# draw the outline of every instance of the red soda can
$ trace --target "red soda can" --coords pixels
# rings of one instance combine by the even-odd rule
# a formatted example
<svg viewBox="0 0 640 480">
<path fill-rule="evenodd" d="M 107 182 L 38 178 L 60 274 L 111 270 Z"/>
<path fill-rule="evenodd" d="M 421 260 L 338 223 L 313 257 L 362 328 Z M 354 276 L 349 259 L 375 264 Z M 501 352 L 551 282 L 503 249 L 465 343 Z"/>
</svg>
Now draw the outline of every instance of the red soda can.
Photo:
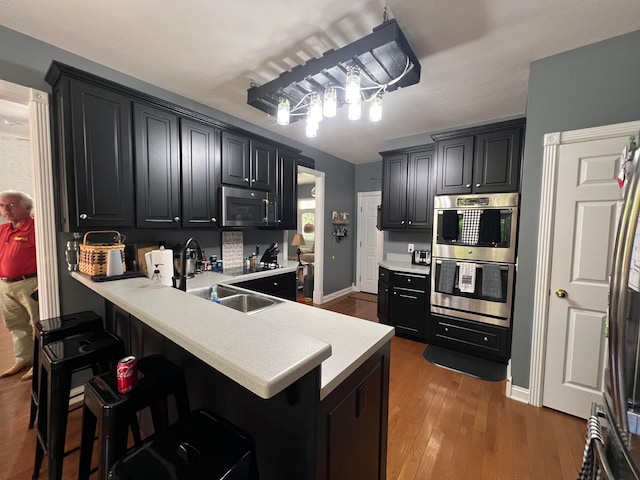
<svg viewBox="0 0 640 480">
<path fill-rule="evenodd" d="M 138 376 L 137 361 L 135 356 L 128 356 L 119 360 L 116 368 L 117 384 L 118 392 L 121 394 L 129 393 L 138 384 Z"/>
</svg>

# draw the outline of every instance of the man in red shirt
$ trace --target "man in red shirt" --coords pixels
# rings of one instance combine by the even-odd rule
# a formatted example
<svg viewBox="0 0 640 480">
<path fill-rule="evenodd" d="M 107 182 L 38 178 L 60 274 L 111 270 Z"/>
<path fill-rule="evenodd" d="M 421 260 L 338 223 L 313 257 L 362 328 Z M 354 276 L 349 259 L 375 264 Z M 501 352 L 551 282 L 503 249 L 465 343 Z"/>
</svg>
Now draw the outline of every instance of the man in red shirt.
<svg viewBox="0 0 640 480">
<path fill-rule="evenodd" d="M 7 328 L 12 334 L 15 364 L 0 375 L 0 377 L 9 377 L 29 368 L 22 378 L 31 379 L 34 344 L 33 337 L 33 325 L 39 318 L 38 303 L 31 297 L 37 289 L 37 271 L 34 221 L 32 215 L 33 200 L 29 195 L 16 191 L 5 191 L 0 193 L 0 213 L 8 222 L 0 225 L 0 312 Z"/>
</svg>

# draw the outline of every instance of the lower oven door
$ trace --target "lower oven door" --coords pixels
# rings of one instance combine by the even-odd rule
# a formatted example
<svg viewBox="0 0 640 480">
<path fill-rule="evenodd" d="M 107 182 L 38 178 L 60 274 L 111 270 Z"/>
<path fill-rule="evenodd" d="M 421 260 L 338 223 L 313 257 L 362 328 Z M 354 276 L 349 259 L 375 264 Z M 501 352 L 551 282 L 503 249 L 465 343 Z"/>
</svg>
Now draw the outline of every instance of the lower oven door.
<svg viewBox="0 0 640 480">
<path fill-rule="evenodd" d="M 469 262 L 457 260 L 438 258 L 434 258 L 432 262 L 431 287 L 431 312 L 434 313 L 506 327 L 510 326 L 512 311 L 515 264 L 481 262 Z"/>
</svg>

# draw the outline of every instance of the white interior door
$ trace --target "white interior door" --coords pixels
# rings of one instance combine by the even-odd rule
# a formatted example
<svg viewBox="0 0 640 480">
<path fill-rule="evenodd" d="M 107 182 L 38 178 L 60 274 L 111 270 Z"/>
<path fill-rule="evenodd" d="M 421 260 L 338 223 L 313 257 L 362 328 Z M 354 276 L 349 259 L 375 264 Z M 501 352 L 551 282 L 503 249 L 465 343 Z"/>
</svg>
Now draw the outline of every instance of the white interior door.
<svg viewBox="0 0 640 480">
<path fill-rule="evenodd" d="M 358 242 L 357 255 L 358 287 L 360 291 L 377 294 L 378 276 L 378 263 L 382 256 L 382 251 L 383 233 L 376 228 L 377 212 L 377 208 L 381 201 L 381 192 L 362 192 L 358 194 L 358 231 L 357 236 Z"/>
<path fill-rule="evenodd" d="M 545 406 L 584 418 L 589 416 L 591 403 L 601 401 L 607 353 L 605 331 L 609 280 L 615 236 L 617 203 L 623 197 L 616 180 L 620 165 L 620 153 L 628 140 L 627 136 L 564 144 L 559 146 L 550 280 L 543 401 Z"/>
</svg>

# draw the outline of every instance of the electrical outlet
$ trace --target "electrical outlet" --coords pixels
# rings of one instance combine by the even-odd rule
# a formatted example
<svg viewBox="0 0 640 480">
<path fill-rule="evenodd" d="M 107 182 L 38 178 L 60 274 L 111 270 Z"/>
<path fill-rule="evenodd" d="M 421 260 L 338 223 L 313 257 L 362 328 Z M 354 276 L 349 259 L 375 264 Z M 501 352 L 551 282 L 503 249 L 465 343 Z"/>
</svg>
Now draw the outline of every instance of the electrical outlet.
<svg viewBox="0 0 640 480">
<path fill-rule="evenodd" d="M 414 251 L 414 244 L 410 243 L 408 245 L 408 252 L 411 253 Z"/>
</svg>

